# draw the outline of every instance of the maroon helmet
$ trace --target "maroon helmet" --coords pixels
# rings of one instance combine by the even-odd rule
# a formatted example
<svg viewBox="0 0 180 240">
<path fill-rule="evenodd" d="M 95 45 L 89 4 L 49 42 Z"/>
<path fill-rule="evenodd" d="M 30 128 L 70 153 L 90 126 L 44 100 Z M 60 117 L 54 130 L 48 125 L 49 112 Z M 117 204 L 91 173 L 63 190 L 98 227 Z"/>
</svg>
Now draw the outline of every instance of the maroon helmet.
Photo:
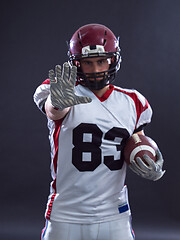
<svg viewBox="0 0 180 240">
<path fill-rule="evenodd" d="M 89 24 L 83 26 L 76 31 L 73 35 L 69 43 L 69 49 L 68 53 L 69 59 L 70 64 L 77 66 L 77 80 L 87 87 L 91 89 L 101 89 L 108 84 L 114 80 L 116 72 L 120 69 L 120 64 L 121 60 L 119 42 L 119 38 L 116 38 L 114 34 L 110 29 L 103 25 L 97 24 Z M 86 58 L 91 58 L 93 57 L 106 57 L 112 59 L 110 66 L 108 71 L 101 72 L 95 73 L 83 73 L 80 66 L 80 60 Z M 103 79 L 97 82 L 97 79 L 99 75 L 103 75 Z M 94 81 L 91 80 L 94 79 Z"/>
</svg>

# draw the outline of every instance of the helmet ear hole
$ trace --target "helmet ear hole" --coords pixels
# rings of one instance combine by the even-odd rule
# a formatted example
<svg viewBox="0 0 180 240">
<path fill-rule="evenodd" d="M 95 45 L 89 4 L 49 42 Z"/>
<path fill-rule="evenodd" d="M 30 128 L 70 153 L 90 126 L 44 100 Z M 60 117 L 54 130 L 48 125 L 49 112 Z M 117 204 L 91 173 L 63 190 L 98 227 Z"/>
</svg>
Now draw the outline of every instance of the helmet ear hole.
<svg viewBox="0 0 180 240">
<path fill-rule="evenodd" d="M 75 66 L 79 68 L 80 66 L 80 61 L 76 60 L 73 61 Z"/>
<path fill-rule="evenodd" d="M 77 67 L 77 74 L 82 72 L 80 60 L 76 60 L 78 59 L 74 60 L 73 61 L 73 65 Z"/>
</svg>

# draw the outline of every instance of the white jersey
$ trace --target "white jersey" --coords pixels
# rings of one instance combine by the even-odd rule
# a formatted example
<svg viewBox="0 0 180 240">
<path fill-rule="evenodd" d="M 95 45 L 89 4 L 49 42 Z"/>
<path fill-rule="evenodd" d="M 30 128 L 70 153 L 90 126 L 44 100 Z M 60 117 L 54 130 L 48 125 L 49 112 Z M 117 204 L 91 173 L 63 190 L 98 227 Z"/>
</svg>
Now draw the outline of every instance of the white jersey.
<svg viewBox="0 0 180 240">
<path fill-rule="evenodd" d="M 64 222 L 85 223 L 92 223 L 115 220 L 121 217 L 121 213 L 128 209 L 128 200 L 126 187 L 124 187 L 126 172 L 126 164 L 123 160 L 121 153 L 125 140 L 144 125 L 151 121 L 152 111 L 148 102 L 140 93 L 135 90 L 129 90 L 110 85 L 110 87 L 104 95 L 100 98 L 95 95 L 91 90 L 80 85 L 76 85 L 75 90 L 77 95 L 90 97 L 92 102 L 85 104 L 80 104 L 72 107 L 64 119 L 53 121 L 48 119 L 49 135 L 51 150 L 51 166 L 52 182 L 45 215 L 47 219 Z M 49 94 L 50 85 L 47 79 L 43 84 L 38 87 L 34 95 L 34 101 L 41 110 L 43 105 Z"/>
</svg>

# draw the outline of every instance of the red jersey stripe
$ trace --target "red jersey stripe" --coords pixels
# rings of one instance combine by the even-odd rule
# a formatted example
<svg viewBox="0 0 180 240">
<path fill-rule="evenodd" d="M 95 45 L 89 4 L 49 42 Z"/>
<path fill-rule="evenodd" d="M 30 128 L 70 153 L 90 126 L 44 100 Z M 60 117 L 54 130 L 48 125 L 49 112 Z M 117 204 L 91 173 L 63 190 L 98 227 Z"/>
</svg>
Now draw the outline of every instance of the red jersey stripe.
<svg viewBox="0 0 180 240">
<path fill-rule="evenodd" d="M 59 134 L 61 126 L 63 119 L 61 119 L 59 120 L 54 121 L 55 123 L 55 128 L 53 136 L 55 151 L 54 157 L 53 160 L 54 171 L 56 175 L 57 170 L 57 166 L 58 154 L 58 142 Z M 48 206 L 48 210 L 46 216 L 47 219 L 50 219 L 51 211 L 52 211 L 52 207 L 56 194 L 56 178 L 55 178 L 52 184 L 52 188 L 54 189 L 54 193 L 51 198 L 50 202 Z"/>
<path fill-rule="evenodd" d="M 53 136 L 55 149 L 55 153 L 53 161 L 54 168 L 55 174 L 57 171 L 57 167 L 58 151 L 58 143 L 59 133 L 63 119 L 58 120 L 54 121 L 55 123 L 55 128 Z"/>
<path fill-rule="evenodd" d="M 52 209 L 53 202 L 56 195 L 56 193 L 54 193 L 51 198 L 51 200 L 49 204 L 48 209 L 46 216 L 46 219 L 50 220 L 50 217 Z"/>
</svg>

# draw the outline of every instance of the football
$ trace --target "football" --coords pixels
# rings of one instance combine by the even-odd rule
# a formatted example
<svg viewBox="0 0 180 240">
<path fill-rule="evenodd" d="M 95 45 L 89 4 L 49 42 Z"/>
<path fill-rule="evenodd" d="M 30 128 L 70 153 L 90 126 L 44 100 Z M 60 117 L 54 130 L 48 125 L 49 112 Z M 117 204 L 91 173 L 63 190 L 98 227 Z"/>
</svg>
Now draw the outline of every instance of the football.
<svg viewBox="0 0 180 240">
<path fill-rule="evenodd" d="M 144 135 L 134 134 L 127 140 L 127 141 L 123 150 L 123 155 L 124 159 L 128 165 L 134 160 L 136 161 L 136 158 L 139 157 L 146 163 L 143 157 L 144 154 L 148 155 L 152 160 L 156 161 L 156 151 L 158 147 L 154 140 L 153 140 L 149 137 Z"/>
</svg>

